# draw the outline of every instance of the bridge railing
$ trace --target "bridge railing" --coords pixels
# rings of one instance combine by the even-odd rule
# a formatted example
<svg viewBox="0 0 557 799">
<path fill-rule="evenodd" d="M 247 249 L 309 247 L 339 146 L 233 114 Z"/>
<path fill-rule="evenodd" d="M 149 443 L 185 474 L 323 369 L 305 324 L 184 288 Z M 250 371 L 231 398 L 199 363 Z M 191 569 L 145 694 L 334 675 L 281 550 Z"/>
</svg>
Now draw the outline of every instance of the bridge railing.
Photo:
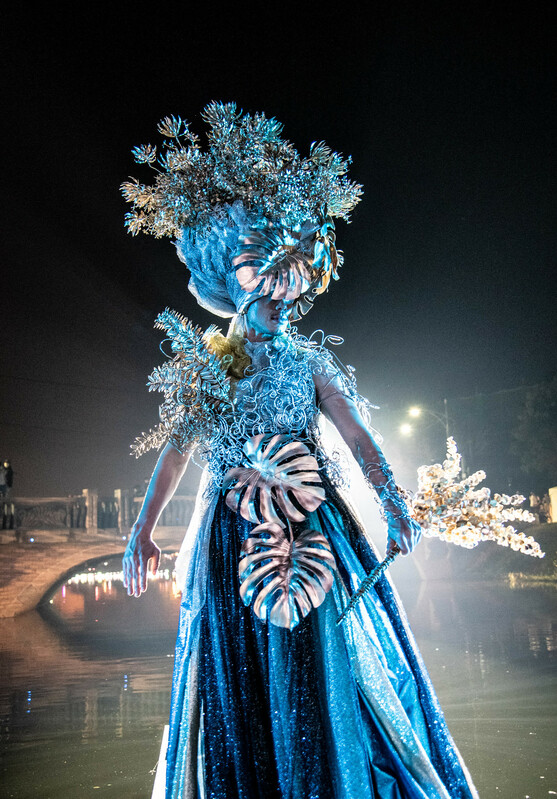
<svg viewBox="0 0 557 799">
<path fill-rule="evenodd" d="M 121 532 L 129 530 L 139 511 L 144 498 L 127 489 L 116 489 L 112 495 L 103 496 L 93 489 L 84 489 L 81 495 L 66 497 L 27 498 L 17 497 L 3 499 L 0 503 L 0 526 L 2 530 L 69 530 L 81 529 L 86 531 L 103 530 L 114 530 Z M 195 495 L 181 495 L 173 498 L 162 513 L 159 526 L 186 526 L 191 518 L 195 501 Z"/>
<path fill-rule="evenodd" d="M 72 497 L 24 498 L 11 498 L 3 500 L 0 504 L 1 520 L 2 530 L 32 529 L 53 530 L 86 528 L 86 498 L 82 496 L 70 496 Z"/>
<path fill-rule="evenodd" d="M 98 519 L 98 527 L 102 527 L 103 514 L 109 519 L 114 519 L 117 513 L 119 530 L 129 529 L 137 517 L 144 499 L 144 495 L 137 495 L 126 489 L 117 489 L 114 493 L 114 498 L 101 499 L 100 504 L 106 505 L 97 513 Z M 185 527 L 189 523 L 195 503 L 196 495 L 175 495 L 166 506 L 161 515 L 159 526 L 171 527 L 176 526 Z"/>
</svg>

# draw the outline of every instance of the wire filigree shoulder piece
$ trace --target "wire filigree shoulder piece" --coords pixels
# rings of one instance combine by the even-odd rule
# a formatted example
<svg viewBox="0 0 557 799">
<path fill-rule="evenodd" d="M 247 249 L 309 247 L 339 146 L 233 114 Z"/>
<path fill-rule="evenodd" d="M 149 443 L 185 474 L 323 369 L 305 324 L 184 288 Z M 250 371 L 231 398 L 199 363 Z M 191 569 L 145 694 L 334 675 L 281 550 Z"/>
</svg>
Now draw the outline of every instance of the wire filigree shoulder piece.
<svg viewBox="0 0 557 799">
<path fill-rule="evenodd" d="M 152 448 L 159 448 L 169 440 L 181 451 L 222 423 L 222 417 L 231 412 L 232 404 L 230 378 L 227 374 L 227 368 L 232 359 L 230 355 L 219 357 L 210 351 L 208 343 L 218 330 L 214 325 L 204 332 L 181 315 L 168 308 L 156 318 L 155 328 L 166 331 L 174 357 L 162 365 L 154 369 L 148 380 L 149 391 L 161 391 L 164 395 L 164 401 L 160 407 L 161 422 L 156 429 L 137 438 L 132 446 L 132 450 L 137 457 Z"/>
<path fill-rule="evenodd" d="M 382 442 L 382 435 L 373 428 L 371 421 L 373 411 L 378 409 L 378 406 L 374 405 L 359 393 L 355 373 L 355 368 L 349 364 L 344 364 L 326 344 L 334 347 L 344 344 L 344 339 L 339 336 L 326 334 L 320 329 L 314 331 L 309 337 L 297 334 L 297 328 L 292 328 L 292 339 L 300 349 L 313 353 L 312 364 L 313 375 L 322 375 L 329 383 L 331 387 L 331 393 L 339 392 L 354 402 L 363 420 L 365 425 L 378 443 Z M 326 387 L 320 401 L 323 402 L 327 394 Z"/>
</svg>

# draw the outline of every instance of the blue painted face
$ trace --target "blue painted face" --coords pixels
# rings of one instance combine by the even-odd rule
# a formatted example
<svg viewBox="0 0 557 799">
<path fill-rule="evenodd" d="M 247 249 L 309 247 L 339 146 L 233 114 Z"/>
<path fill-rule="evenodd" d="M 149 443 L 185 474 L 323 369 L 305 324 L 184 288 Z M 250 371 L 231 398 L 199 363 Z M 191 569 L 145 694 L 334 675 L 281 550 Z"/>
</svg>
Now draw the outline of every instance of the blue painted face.
<svg viewBox="0 0 557 799">
<path fill-rule="evenodd" d="M 263 296 L 249 305 L 245 315 L 246 335 L 248 340 L 255 341 L 268 340 L 285 333 L 288 327 L 290 317 L 295 301 L 275 300 L 268 296 Z"/>
</svg>

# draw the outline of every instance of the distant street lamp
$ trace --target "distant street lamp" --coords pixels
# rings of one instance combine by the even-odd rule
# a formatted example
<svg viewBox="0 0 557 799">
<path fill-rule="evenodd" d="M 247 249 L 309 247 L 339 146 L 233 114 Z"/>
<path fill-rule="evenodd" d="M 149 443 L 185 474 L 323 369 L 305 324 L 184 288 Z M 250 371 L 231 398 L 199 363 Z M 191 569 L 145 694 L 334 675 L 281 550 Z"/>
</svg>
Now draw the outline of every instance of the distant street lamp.
<svg viewBox="0 0 557 799">
<path fill-rule="evenodd" d="M 444 415 L 442 416 L 428 408 L 424 408 L 417 406 L 410 407 L 408 411 L 408 415 L 414 418 L 418 418 L 423 412 L 428 414 L 438 421 L 442 425 L 444 426 L 446 438 L 449 438 L 450 434 L 449 429 L 449 420 L 447 399 L 443 399 L 444 405 Z M 404 435 L 409 435 L 413 429 L 407 422 L 399 428 L 401 433 Z M 408 428 L 405 430 L 402 428 Z"/>
<path fill-rule="evenodd" d="M 415 405 L 408 408 L 407 415 L 417 421 L 422 415 L 426 414 L 430 416 L 443 427 L 446 439 L 452 436 L 450 429 L 452 422 L 449 417 L 447 398 L 443 399 L 443 413 L 441 414 L 427 407 Z M 401 436 L 408 437 L 412 436 L 414 432 L 414 426 L 408 422 L 403 422 L 398 429 Z M 462 477 L 466 477 L 467 469 L 464 453 L 461 453 L 461 461 Z M 429 438 L 423 442 L 424 446 L 431 445 Z"/>
</svg>

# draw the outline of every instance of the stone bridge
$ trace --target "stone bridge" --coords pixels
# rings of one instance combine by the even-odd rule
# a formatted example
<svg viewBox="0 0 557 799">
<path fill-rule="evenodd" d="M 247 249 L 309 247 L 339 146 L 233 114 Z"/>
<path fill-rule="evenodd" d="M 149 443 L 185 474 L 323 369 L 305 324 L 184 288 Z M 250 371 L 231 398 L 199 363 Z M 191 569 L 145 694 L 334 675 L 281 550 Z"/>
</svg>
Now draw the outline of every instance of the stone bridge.
<svg viewBox="0 0 557 799">
<path fill-rule="evenodd" d="M 16 540 L 12 531 L 1 531 L 0 542 L 0 618 L 12 617 L 36 608 L 52 587 L 78 570 L 79 566 L 98 559 L 123 554 L 128 537 L 117 530 L 61 530 L 26 530 L 24 537 Z M 163 551 L 172 552 L 178 549 L 184 534 L 184 527 L 157 527 L 156 540 Z"/>
<path fill-rule="evenodd" d="M 39 604 L 52 587 L 76 571 L 80 565 L 99 559 L 122 554 L 126 547 L 128 532 L 143 500 L 141 496 L 132 497 L 129 491 L 116 490 L 113 497 L 99 498 L 97 491 L 84 490 L 82 496 L 62 498 L 17 498 L 5 500 L 0 511 L 0 618 L 9 618 L 33 609 Z M 175 496 L 163 511 L 156 535 L 157 542 L 163 551 L 172 552 L 178 550 L 194 506 L 195 496 Z"/>
</svg>

